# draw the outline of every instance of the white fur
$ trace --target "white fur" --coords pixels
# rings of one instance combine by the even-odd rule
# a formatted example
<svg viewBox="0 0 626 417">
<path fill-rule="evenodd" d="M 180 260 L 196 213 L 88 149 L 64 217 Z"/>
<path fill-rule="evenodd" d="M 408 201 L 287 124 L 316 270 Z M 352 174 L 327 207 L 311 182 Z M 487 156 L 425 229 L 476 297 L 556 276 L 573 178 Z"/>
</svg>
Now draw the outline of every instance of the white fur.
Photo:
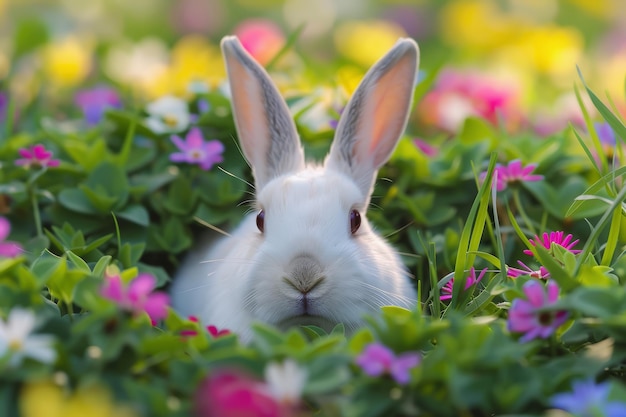
<svg viewBox="0 0 626 417">
<path fill-rule="evenodd" d="M 299 324 L 313 324 L 329 330 L 340 321 L 350 331 L 362 326 L 363 315 L 376 313 L 381 306 L 394 305 L 410 308 L 416 304 L 415 290 L 398 255 L 370 226 L 365 216 L 376 171 L 387 159 L 406 123 L 406 114 L 399 114 L 390 129 L 394 131 L 381 141 L 386 143 L 378 147 L 368 144 L 353 152 L 359 160 L 343 160 L 339 151 L 358 147 L 360 142 L 337 137 L 325 165 L 305 165 L 295 127 L 291 133 L 285 119 L 286 105 L 274 103 L 272 108 L 284 118 L 277 129 L 288 134 L 277 140 L 268 126 L 273 118 L 267 116 L 259 91 L 276 101 L 277 91 L 267 85 L 269 77 L 245 56 L 235 38 L 227 38 L 222 44 L 230 76 L 244 74 L 243 87 L 231 84 L 231 88 L 247 88 L 251 93 L 245 108 L 240 100 L 248 100 L 245 93 L 233 106 L 241 143 L 247 159 L 251 161 L 257 187 L 256 204 L 265 211 L 265 225 L 263 234 L 256 227 L 257 210 L 247 216 L 233 234 L 216 245 L 198 248 L 185 260 L 172 285 L 173 306 L 183 315 L 196 315 L 204 323 L 235 331 L 245 342 L 251 338 L 251 324 L 255 321 L 269 323 L 283 329 Z M 409 95 L 414 85 L 409 73 L 416 70 L 416 45 L 409 40 L 387 54 L 411 67 L 404 70 Z M 379 87 L 376 81 L 383 73 L 377 66 L 366 76 L 360 92 L 366 96 Z M 357 119 L 342 122 L 358 132 L 363 121 L 374 116 L 356 109 Z M 362 224 L 354 235 L 350 229 L 350 212 L 354 208 L 361 213 Z M 399 110 L 407 113 L 411 97 L 405 99 Z M 256 106 L 254 118 L 242 113 L 250 110 L 249 106 Z M 254 79 L 260 79 L 265 87 L 261 88 Z M 283 155 L 282 149 L 292 149 L 288 155 Z"/>
</svg>

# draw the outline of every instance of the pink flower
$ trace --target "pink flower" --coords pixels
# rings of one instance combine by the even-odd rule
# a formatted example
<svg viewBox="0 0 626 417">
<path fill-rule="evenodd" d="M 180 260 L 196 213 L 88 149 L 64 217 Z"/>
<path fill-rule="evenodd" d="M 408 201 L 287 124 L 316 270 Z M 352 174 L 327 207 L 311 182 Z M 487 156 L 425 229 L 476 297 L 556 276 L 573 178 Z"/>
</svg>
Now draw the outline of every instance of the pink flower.
<svg viewBox="0 0 626 417">
<path fill-rule="evenodd" d="M 529 182 L 539 181 L 545 178 L 541 175 L 531 175 L 532 171 L 537 167 L 537 164 L 530 164 L 523 167 L 520 160 L 514 160 L 508 163 L 510 164 L 504 166 L 499 164 L 495 167 L 494 176 L 496 182 L 495 185 L 497 191 L 504 191 L 510 183 Z M 487 173 L 486 171 L 480 174 L 481 182 L 486 178 Z"/>
<path fill-rule="evenodd" d="M 6 241 L 6 239 L 9 235 L 11 227 L 10 223 L 5 217 L 0 217 L 0 257 L 4 257 L 11 258 L 18 256 L 22 253 L 22 249 L 21 245 L 15 242 L 10 241 Z"/>
<path fill-rule="evenodd" d="M 538 270 L 533 270 L 528 266 L 521 261 L 517 260 L 518 263 L 523 269 L 514 268 L 510 267 L 507 268 L 507 276 L 512 278 L 516 278 L 520 276 L 529 276 L 535 278 L 542 279 L 546 279 L 550 277 L 550 274 L 546 268 L 541 265 Z"/>
<path fill-rule="evenodd" d="M 59 165 L 60 161 L 58 160 L 52 159 L 52 152 L 45 149 L 44 145 L 38 144 L 27 148 L 23 148 L 18 151 L 22 158 L 16 160 L 15 164 L 19 166 L 23 166 L 28 169 L 32 166 L 49 167 L 55 167 Z"/>
<path fill-rule="evenodd" d="M 221 370 L 210 375 L 197 389 L 194 400 L 195 416 L 200 417 L 287 417 L 292 415 L 288 406 L 282 404 L 272 396 L 267 386 L 245 374 L 226 370 Z"/>
<path fill-rule="evenodd" d="M 190 164 L 197 164 L 204 170 L 210 170 L 214 164 L 224 161 L 222 155 L 224 148 L 223 144 L 217 140 L 213 140 L 205 142 L 201 131 L 197 128 L 192 128 L 183 141 L 178 135 L 171 135 L 171 140 L 181 152 L 177 152 L 170 155 L 170 160 L 174 162 L 182 162 Z"/>
<path fill-rule="evenodd" d="M 390 349 L 380 343 L 372 343 L 367 346 L 361 354 L 356 358 L 356 362 L 367 375 L 374 377 L 389 373 L 398 384 L 406 385 L 410 380 L 410 376 L 409 371 L 421 363 L 421 357 L 419 353 L 415 352 L 407 352 L 396 356 Z"/>
<path fill-rule="evenodd" d="M 75 102 L 82 110 L 86 120 L 89 125 L 94 125 L 100 122 L 107 108 L 121 108 L 121 102 L 118 94 L 113 89 L 106 87 L 97 87 L 91 89 L 79 91 L 75 96 Z"/>
<path fill-rule="evenodd" d="M 476 272 L 474 267 L 470 267 L 470 274 L 467 278 L 465 285 L 465 291 L 471 287 L 481 281 L 488 269 L 489 268 L 484 268 L 480 273 L 478 277 L 476 277 Z M 440 295 L 440 301 L 448 300 L 452 298 L 453 288 L 454 282 L 454 278 L 452 278 L 442 287 L 441 292 L 444 294 Z"/>
<path fill-rule="evenodd" d="M 423 152 L 426 156 L 431 157 L 436 156 L 438 152 L 436 148 L 431 145 L 427 142 L 421 139 L 417 138 L 416 137 L 413 142 L 418 149 Z"/>
<path fill-rule="evenodd" d="M 468 117 L 480 117 L 495 125 L 503 123 L 511 131 L 521 124 L 523 118 L 520 109 L 518 88 L 512 88 L 513 83 L 496 80 L 493 76 L 472 72 L 463 72 L 455 70 L 445 70 L 440 73 L 433 89 L 418 103 L 418 112 L 425 123 L 434 125 L 439 128 L 452 133 L 459 131 Z"/>
<path fill-rule="evenodd" d="M 231 333 L 229 330 L 225 329 L 219 330 L 216 326 L 210 325 L 206 327 L 206 328 L 209 333 L 212 337 L 217 338 L 221 336 L 227 335 Z M 179 333 L 183 336 L 195 336 L 198 334 L 196 330 L 184 330 Z M 195 323 L 199 322 L 198 318 L 194 316 L 188 316 L 188 320 Z"/>
<path fill-rule="evenodd" d="M 234 29 L 234 33 L 239 39 L 243 47 L 262 65 L 267 64 L 281 49 L 285 43 L 285 37 L 280 29 L 276 24 L 269 20 L 263 19 L 248 19 L 240 24 Z"/>
<path fill-rule="evenodd" d="M 530 239 L 530 243 L 535 246 L 539 243 L 546 249 L 550 251 L 553 244 L 560 246 L 564 248 L 574 254 L 580 253 L 582 250 L 576 250 L 572 248 L 580 241 L 577 239 L 572 241 L 573 236 L 569 234 L 564 237 L 564 231 L 558 231 L 556 232 L 549 232 L 551 233 L 544 232 L 542 236 L 543 237 L 542 241 L 537 235 L 534 239 Z M 533 255 L 532 251 L 527 249 L 527 250 L 522 251 L 526 254 L 531 256 Z"/>
<path fill-rule="evenodd" d="M 536 280 L 532 280 L 524 283 L 523 290 L 527 299 L 522 299 L 518 298 L 514 300 L 509 311 L 508 324 L 509 331 L 524 334 L 519 340 L 523 342 L 532 340 L 538 337 L 545 339 L 551 335 L 567 320 L 568 312 L 561 310 L 549 310 L 549 307 L 557 302 L 559 295 L 559 286 L 553 281 L 548 281 L 546 287 Z"/>
<path fill-rule="evenodd" d="M 154 291 L 156 284 L 156 278 L 149 274 L 140 274 L 126 286 L 119 275 L 105 276 L 105 283 L 101 290 L 101 296 L 114 302 L 122 308 L 135 314 L 147 313 L 154 324 L 167 316 L 167 311 L 169 303 L 169 296 L 164 292 Z"/>
</svg>

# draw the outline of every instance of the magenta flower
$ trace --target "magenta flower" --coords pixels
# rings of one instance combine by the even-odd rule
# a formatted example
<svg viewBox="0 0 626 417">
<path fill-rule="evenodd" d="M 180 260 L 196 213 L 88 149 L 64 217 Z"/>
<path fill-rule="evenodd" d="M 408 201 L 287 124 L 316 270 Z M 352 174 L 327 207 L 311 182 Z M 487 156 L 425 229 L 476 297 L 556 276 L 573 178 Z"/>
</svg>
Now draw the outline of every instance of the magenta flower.
<svg viewBox="0 0 626 417">
<path fill-rule="evenodd" d="M 59 165 L 60 161 L 52 158 L 53 154 L 49 151 L 40 143 L 29 148 L 24 148 L 17 150 L 22 158 L 16 160 L 15 164 L 19 166 L 23 166 L 28 169 L 32 166 L 49 167 L 55 167 Z"/>
<path fill-rule="evenodd" d="M 98 87 L 80 91 L 75 96 L 75 104 L 80 107 L 84 115 L 85 119 L 89 125 L 95 125 L 100 122 L 105 112 L 109 108 L 121 108 L 122 104 L 118 94 L 113 89 L 106 87 Z"/>
<path fill-rule="evenodd" d="M 543 279 L 548 279 L 550 276 L 550 274 L 546 268 L 541 265 L 537 271 L 532 269 L 521 261 L 517 260 L 518 264 L 523 268 L 521 269 L 509 267 L 507 269 L 507 276 L 512 278 L 516 278 L 520 276 L 529 276 L 534 278 Z"/>
<path fill-rule="evenodd" d="M 479 274 L 476 278 L 476 272 L 474 267 L 470 267 L 470 275 L 467 277 L 465 285 L 465 291 L 471 287 L 481 281 L 488 269 L 489 268 L 484 268 Z M 440 296 L 440 301 L 448 300 L 452 298 L 453 288 L 454 282 L 454 278 L 452 278 L 443 286 L 441 290 L 442 294 Z"/>
<path fill-rule="evenodd" d="M 495 168 L 494 172 L 495 186 L 497 191 L 502 191 L 506 189 L 508 185 L 512 183 L 531 182 L 543 180 L 543 175 L 531 175 L 532 171 L 537 167 L 537 164 L 530 164 L 523 167 L 520 160 L 513 160 L 507 165 L 502 165 L 498 164 Z M 480 174 L 480 177 L 481 182 L 485 179 L 487 173 L 486 171 Z"/>
<path fill-rule="evenodd" d="M 221 370 L 210 375 L 197 389 L 194 400 L 195 416 L 202 417 L 287 417 L 292 415 L 289 408 L 285 405 L 280 403 L 271 393 L 267 385 L 243 373 L 225 370 Z"/>
<path fill-rule="evenodd" d="M 415 352 L 407 352 L 396 356 L 390 349 L 380 343 L 372 343 L 367 346 L 361 354 L 356 358 L 356 362 L 368 376 L 376 377 L 385 374 L 390 374 L 397 383 L 403 385 L 407 384 L 410 380 L 410 376 L 409 371 L 421 363 L 421 357 L 419 353 Z"/>
<path fill-rule="evenodd" d="M 10 223 L 5 217 L 0 217 L 0 257 L 4 257 L 11 258 L 18 256 L 22 253 L 22 248 L 20 244 L 16 242 L 8 241 L 6 239 L 9 235 L 11 227 Z"/>
<path fill-rule="evenodd" d="M 559 286 L 553 281 L 548 281 L 546 286 L 535 280 L 531 280 L 524 284 L 523 289 L 527 299 L 522 299 L 518 298 L 514 300 L 509 311 L 508 324 L 509 331 L 517 333 L 525 333 L 520 339 L 521 342 L 526 342 L 534 339 L 538 337 L 545 339 L 551 335 L 567 320 L 568 312 L 561 310 L 549 310 L 548 308 L 557 302 L 559 295 Z"/>
<path fill-rule="evenodd" d="M 215 325 L 210 325 L 206 327 L 206 328 L 210 335 L 215 338 L 222 336 L 227 335 L 231 333 L 228 329 L 223 329 L 219 330 Z M 195 336 L 198 334 L 196 330 L 184 330 L 179 333 L 183 336 Z M 199 322 L 198 318 L 194 316 L 188 316 L 188 320 L 195 323 Z"/>
<path fill-rule="evenodd" d="M 123 309 L 131 312 L 135 314 L 147 313 L 154 324 L 167 316 L 167 311 L 169 303 L 169 296 L 164 292 L 154 290 L 156 286 L 156 278 L 149 274 L 140 274 L 126 286 L 119 275 L 105 276 L 105 283 L 101 290 L 101 296 L 114 302 Z"/>
<path fill-rule="evenodd" d="M 556 394 L 551 399 L 551 405 L 556 408 L 567 411 L 577 416 L 590 416 L 621 417 L 626 416 L 626 402 L 622 401 L 615 401 L 609 402 L 608 397 L 610 393 L 611 387 L 609 382 L 597 384 L 592 380 L 577 381 L 573 383 L 572 392 Z"/>
<path fill-rule="evenodd" d="M 432 157 L 436 156 L 438 152 L 436 148 L 427 142 L 422 139 L 417 138 L 413 140 L 414 145 L 428 157 Z"/>
<path fill-rule="evenodd" d="M 577 254 L 581 252 L 581 250 L 576 250 L 572 248 L 580 241 L 577 239 L 572 241 L 573 236 L 569 234 L 564 237 L 564 231 L 558 231 L 556 232 L 549 232 L 551 233 L 544 232 L 541 239 L 537 236 L 533 239 L 529 239 L 530 243 L 535 247 L 539 242 L 546 250 L 551 251 L 552 245 L 557 245 L 562 247 L 574 254 Z M 526 255 L 532 256 L 533 254 L 531 250 L 528 249 L 523 251 Z"/>
<path fill-rule="evenodd" d="M 223 144 L 217 140 L 213 140 L 205 142 L 201 131 L 197 128 L 191 128 L 184 141 L 177 135 L 171 135 L 171 140 L 181 152 L 177 152 L 170 155 L 170 160 L 174 162 L 182 162 L 190 164 L 197 164 L 204 170 L 209 170 L 215 164 L 223 161 L 222 154 L 224 150 Z"/>
<path fill-rule="evenodd" d="M 0 122 L 4 121 L 6 119 L 8 108 L 8 103 L 9 101 L 7 95 L 4 93 L 0 92 Z"/>
</svg>

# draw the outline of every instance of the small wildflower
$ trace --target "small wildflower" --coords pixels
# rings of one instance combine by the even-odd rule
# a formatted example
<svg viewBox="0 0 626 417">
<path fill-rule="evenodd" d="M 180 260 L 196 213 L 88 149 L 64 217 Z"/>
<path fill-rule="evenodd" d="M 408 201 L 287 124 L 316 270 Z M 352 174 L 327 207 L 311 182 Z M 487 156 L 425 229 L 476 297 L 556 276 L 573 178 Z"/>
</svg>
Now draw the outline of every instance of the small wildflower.
<svg viewBox="0 0 626 417">
<path fill-rule="evenodd" d="M 465 289 L 466 290 L 480 282 L 486 273 L 489 268 L 484 268 L 479 274 L 476 278 L 476 272 L 474 267 L 470 267 L 470 275 L 466 278 Z M 451 299 L 452 297 L 454 281 L 454 278 L 452 278 L 442 287 L 441 292 L 444 294 L 440 295 L 440 300 L 443 301 Z"/>
<path fill-rule="evenodd" d="M 296 362 L 290 359 L 286 359 L 283 363 L 277 363 L 273 362 L 267 365 L 265 369 L 265 379 L 272 396 L 281 403 L 288 405 L 295 406 L 300 403 L 302 394 L 307 378 L 307 374 L 305 370 L 298 366 Z"/>
<path fill-rule="evenodd" d="M 577 254 L 581 252 L 581 250 L 576 250 L 572 248 L 580 241 L 577 239 L 572 241 L 573 236 L 569 234 L 565 236 L 563 231 L 559 231 L 555 232 L 549 232 L 551 233 L 544 232 L 541 239 L 536 235 L 534 239 L 530 239 L 530 243 L 535 247 L 539 242 L 542 246 L 550 252 L 552 245 L 560 246 L 574 254 Z M 532 256 L 533 254 L 531 250 L 528 249 L 523 251 L 526 255 Z"/>
<path fill-rule="evenodd" d="M 530 164 L 523 167 L 520 160 L 514 160 L 505 165 L 497 165 L 494 172 L 496 180 L 495 187 L 497 191 L 502 191 L 506 189 L 508 185 L 512 183 L 533 182 L 543 180 L 543 175 L 531 175 L 532 171 L 537 167 L 537 164 Z M 487 173 L 486 171 L 480 174 L 481 182 L 486 178 Z"/>
<path fill-rule="evenodd" d="M 9 366 L 17 366 L 21 363 L 23 359 L 28 357 L 43 363 L 53 363 L 56 359 L 56 352 L 53 347 L 54 339 L 51 335 L 32 334 L 36 323 L 36 319 L 35 314 L 31 311 L 19 308 L 13 308 L 10 312 L 6 321 L 0 320 L 0 358 L 9 355 Z"/>
<path fill-rule="evenodd" d="M 431 157 L 436 156 L 438 152 L 436 148 L 427 142 L 422 139 L 416 138 L 413 142 L 418 149 L 423 152 L 426 156 Z"/>
<path fill-rule="evenodd" d="M 22 148 L 18 150 L 19 153 L 22 158 L 15 160 L 16 165 L 25 167 L 27 169 L 31 168 L 31 166 L 48 167 L 55 167 L 59 165 L 60 161 L 52 158 L 53 154 L 49 151 L 40 143 L 29 148 Z"/>
<path fill-rule="evenodd" d="M 199 417 L 287 417 L 292 415 L 288 407 L 278 401 L 274 398 L 265 384 L 245 374 L 228 370 L 221 370 L 213 373 L 198 387 L 194 400 L 195 415 Z"/>
<path fill-rule="evenodd" d="M 140 274 L 126 286 L 122 282 L 120 275 L 105 276 L 105 283 L 101 290 L 101 295 L 105 298 L 117 303 L 120 307 L 135 314 L 139 314 L 143 312 L 147 313 L 154 325 L 159 320 L 164 319 L 167 315 L 167 308 L 169 304 L 169 296 L 164 292 L 154 291 L 156 284 L 156 280 L 151 274 Z"/>
<path fill-rule="evenodd" d="M 79 91 L 75 96 L 75 104 L 80 107 L 84 115 L 86 122 L 90 125 L 95 125 L 100 122 L 105 112 L 109 108 L 121 108 L 121 101 L 118 94 L 113 89 L 106 87 L 95 87 L 97 88 Z"/>
<path fill-rule="evenodd" d="M 7 95 L 4 93 L 0 92 L 0 122 L 3 122 L 6 118 L 8 109 L 8 105 L 9 101 Z"/>
<path fill-rule="evenodd" d="M 410 376 L 409 371 L 421 363 L 421 357 L 419 353 L 415 352 L 409 352 L 401 354 L 397 356 L 387 347 L 379 343 L 372 343 L 367 346 L 361 354 L 356 358 L 356 362 L 367 375 L 374 377 L 389 373 L 398 384 L 405 385 L 410 381 Z"/>
<path fill-rule="evenodd" d="M 171 138 L 172 141 L 181 152 L 177 152 L 170 155 L 170 160 L 174 162 L 182 162 L 190 164 L 197 164 L 204 170 L 209 170 L 215 164 L 223 160 L 222 154 L 224 150 L 224 146 L 219 140 L 204 141 L 202 133 L 199 128 L 192 128 L 189 132 L 184 140 L 174 134 Z"/>
<path fill-rule="evenodd" d="M 210 325 L 205 327 L 209 333 L 212 337 L 216 338 L 227 335 L 231 333 L 228 329 L 223 329 L 219 330 L 215 325 Z M 187 329 L 189 330 L 183 330 L 179 333 L 183 336 L 195 336 L 198 334 L 196 330 Z M 188 320 L 194 323 L 198 323 L 199 321 L 197 317 L 193 316 L 188 316 Z"/>
<path fill-rule="evenodd" d="M 598 384 L 591 380 L 578 381 L 573 383 L 572 392 L 556 394 L 551 398 L 551 405 L 556 408 L 569 412 L 576 416 L 585 417 L 597 416 L 612 417 L 621 417 L 626 416 L 626 402 L 617 402 L 619 401 L 608 402 L 607 398 L 610 392 L 611 387 L 608 382 Z"/>
<path fill-rule="evenodd" d="M 521 261 L 517 260 L 518 264 L 523 268 L 521 269 L 509 267 L 507 269 L 507 276 L 512 278 L 516 278 L 520 276 L 529 276 L 535 278 L 542 279 L 546 279 L 550 277 L 550 274 L 546 268 L 541 265 L 538 270 L 534 270 Z"/>
<path fill-rule="evenodd" d="M 20 244 L 16 242 L 8 241 L 6 239 L 9 235 L 11 227 L 10 223 L 5 217 L 0 217 L 0 257 L 4 257 L 11 258 L 18 256 L 22 252 L 22 248 Z"/>
<path fill-rule="evenodd" d="M 508 326 L 509 331 L 524 334 L 520 339 L 521 342 L 526 342 L 534 339 L 538 337 L 545 339 L 554 333 L 558 327 L 564 323 L 567 319 L 568 315 L 568 311 L 562 311 L 546 310 L 557 302 L 559 295 L 559 286 L 554 282 L 549 280 L 546 286 L 537 281 L 533 280 L 525 283 L 523 289 L 527 299 L 522 299 L 518 298 L 514 300 L 509 311 Z"/>
<path fill-rule="evenodd" d="M 148 104 L 146 108 L 149 117 L 144 120 L 147 127 L 157 134 L 170 133 L 177 133 L 183 131 L 189 126 L 191 119 L 187 103 L 181 99 L 171 96 L 165 96 L 157 100 Z"/>
<path fill-rule="evenodd" d="M 234 29 L 234 33 L 240 40 L 243 47 L 262 65 L 267 64 L 281 49 L 285 42 L 285 37 L 279 27 L 271 21 L 266 19 L 248 19 L 240 24 Z"/>
<path fill-rule="evenodd" d="M 606 121 L 601 123 L 594 123 L 594 128 L 602 145 L 612 147 L 616 146 L 616 140 L 615 133 L 611 127 Z"/>
</svg>

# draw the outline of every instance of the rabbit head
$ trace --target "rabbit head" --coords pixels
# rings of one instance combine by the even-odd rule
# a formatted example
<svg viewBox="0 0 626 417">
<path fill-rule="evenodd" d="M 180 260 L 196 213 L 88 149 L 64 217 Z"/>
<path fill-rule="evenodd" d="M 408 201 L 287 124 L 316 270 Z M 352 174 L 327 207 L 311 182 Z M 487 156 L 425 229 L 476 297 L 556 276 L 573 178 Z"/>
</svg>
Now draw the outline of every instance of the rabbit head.
<svg viewBox="0 0 626 417">
<path fill-rule="evenodd" d="M 236 37 L 225 37 L 221 44 L 226 63 L 236 127 L 243 154 L 251 166 L 255 184 L 256 211 L 248 216 L 231 237 L 195 258 L 209 260 L 203 270 L 184 268 L 174 284 L 174 304 L 212 324 L 228 328 L 244 336 L 249 334 L 250 323 L 257 320 L 285 328 L 297 324 L 312 324 L 329 329 L 341 321 L 349 330 L 360 327 L 364 315 L 374 313 L 383 305 L 414 306 L 415 291 L 398 256 L 388 243 L 372 229 L 365 216 L 378 169 L 388 160 L 405 128 L 411 104 L 419 55 L 416 42 L 402 38 L 365 76 L 342 113 L 330 151 L 323 164 L 307 164 L 294 123 L 287 106 L 266 72 L 244 49 Z"/>
</svg>

